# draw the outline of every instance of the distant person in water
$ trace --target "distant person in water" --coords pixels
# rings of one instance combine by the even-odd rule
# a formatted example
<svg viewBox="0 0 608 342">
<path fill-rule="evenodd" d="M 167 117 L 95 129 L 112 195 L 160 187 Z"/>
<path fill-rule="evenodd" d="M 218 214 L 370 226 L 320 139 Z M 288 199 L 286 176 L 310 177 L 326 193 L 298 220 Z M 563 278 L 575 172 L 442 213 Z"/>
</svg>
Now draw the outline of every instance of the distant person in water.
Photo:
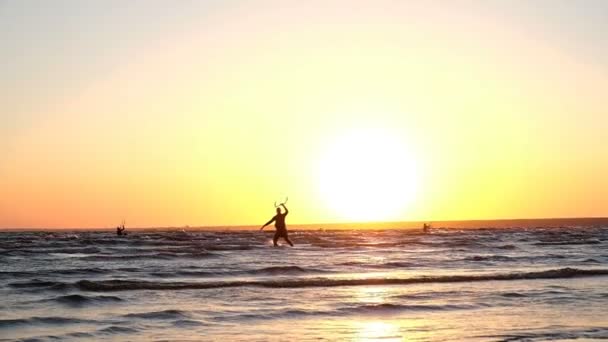
<svg viewBox="0 0 608 342">
<path fill-rule="evenodd" d="M 284 203 L 282 203 L 276 209 L 276 215 L 272 218 L 259 229 L 262 230 L 267 226 L 273 222 L 275 222 L 275 227 L 276 231 L 273 238 L 273 242 L 274 246 L 278 246 L 277 244 L 277 240 L 282 237 L 289 245 L 293 247 L 293 243 L 289 240 L 285 220 L 286 217 L 289 212 Z M 285 210 L 284 214 L 281 211 L 281 205 Z"/>
<path fill-rule="evenodd" d="M 128 234 L 124 232 L 125 230 L 124 223 L 122 226 L 118 226 L 116 229 L 116 234 L 119 236 L 127 235 Z"/>
<path fill-rule="evenodd" d="M 424 223 L 423 228 L 423 232 L 425 233 L 429 233 L 431 229 L 431 225 L 426 223 Z"/>
</svg>

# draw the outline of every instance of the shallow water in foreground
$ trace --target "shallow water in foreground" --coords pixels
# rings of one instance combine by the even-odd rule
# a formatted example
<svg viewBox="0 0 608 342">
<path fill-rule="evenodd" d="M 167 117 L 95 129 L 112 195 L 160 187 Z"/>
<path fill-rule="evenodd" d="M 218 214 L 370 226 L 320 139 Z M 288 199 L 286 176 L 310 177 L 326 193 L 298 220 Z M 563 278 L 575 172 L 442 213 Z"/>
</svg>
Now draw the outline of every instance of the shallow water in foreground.
<svg viewBox="0 0 608 342">
<path fill-rule="evenodd" d="M 111 340 L 147 341 L 156 340 L 379 340 L 465 340 L 530 341 L 588 339 L 608 339 L 608 227 L 582 228 L 486 229 L 438 229 L 429 234 L 404 230 L 366 231 L 294 231 L 290 236 L 297 247 L 271 248 L 272 232 L 239 231 L 227 232 L 134 232 L 126 237 L 118 237 L 109 232 L 52 232 L 0 233 L 0 341 Z"/>
</svg>

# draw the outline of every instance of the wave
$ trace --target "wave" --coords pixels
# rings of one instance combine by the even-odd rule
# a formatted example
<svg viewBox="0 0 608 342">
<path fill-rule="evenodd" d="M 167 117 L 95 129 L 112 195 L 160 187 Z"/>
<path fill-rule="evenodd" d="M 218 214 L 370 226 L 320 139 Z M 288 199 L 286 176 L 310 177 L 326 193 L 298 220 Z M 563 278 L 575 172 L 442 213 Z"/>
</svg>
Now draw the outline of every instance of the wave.
<svg viewBox="0 0 608 342">
<path fill-rule="evenodd" d="M 465 258 L 464 260 L 469 261 L 514 261 L 519 258 L 517 258 L 501 255 L 476 255 L 474 256 Z"/>
<path fill-rule="evenodd" d="M 15 283 L 9 283 L 8 285 L 9 287 L 18 288 L 22 291 L 27 292 L 37 292 L 41 290 L 46 290 L 60 292 L 65 292 L 74 289 L 74 285 L 69 283 L 58 281 L 42 281 L 35 279 L 29 282 Z"/>
<path fill-rule="evenodd" d="M 73 294 L 71 295 L 67 295 L 54 298 L 44 301 L 49 301 L 54 302 L 65 305 L 75 307 L 79 307 L 89 305 L 108 303 L 114 303 L 124 301 L 120 298 L 115 296 L 88 296 L 77 294 Z"/>
<path fill-rule="evenodd" d="M 510 250 L 516 249 L 518 248 L 514 245 L 510 244 L 505 244 L 507 245 L 501 245 L 493 247 L 499 249 Z"/>
<path fill-rule="evenodd" d="M 584 260 L 581 262 L 587 263 L 591 263 L 598 264 L 602 263 L 598 260 L 593 258 L 588 258 Z"/>
<path fill-rule="evenodd" d="M 432 277 L 432 276 L 409 278 L 374 278 L 352 279 L 314 278 L 269 280 L 249 280 L 206 282 L 158 282 L 134 280 L 113 280 L 97 281 L 81 280 L 74 284 L 78 288 L 85 291 L 107 292 L 112 291 L 145 290 L 166 290 L 203 289 L 237 287 L 295 288 L 314 287 L 358 286 L 379 285 L 403 285 L 427 283 L 447 283 L 493 281 L 504 281 L 534 279 L 555 279 L 600 276 L 608 276 L 608 269 L 588 269 L 563 268 L 542 271 L 486 274 L 476 275 L 453 275 Z"/>
<path fill-rule="evenodd" d="M 92 274 L 108 274 L 113 272 L 114 270 L 110 269 L 94 268 L 80 268 L 76 269 L 66 269 L 52 270 L 51 272 L 56 275 L 58 274 L 63 275 L 71 275 Z"/>
<path fill-rule="evenodd" d="M 70 324 L 93 323 L 98 323 L 97 321 L 65 317 L 58 317 L 53 316 L 49 317 L 34 317 L 19 319 L 0 319 L 0 329 L 5 328 L 12 328 L 16 326 L 23 325 L 41 324 L 52 325 L 65 325 Z"/>
<path fill-rule="evenodd" d="M 307 310 L 295 309 L 283 310 L 273 313 L 244 313 L 228 316 L 220 315 L 213 318 L 218 321 L 224 321 L 229 320 L 237 322 L 241 322 L 244 320 L 252 320 L 274 318 L 283 318 L 288 317 L 293 318 L 305 316 L 335 316 L 366 315 L 389 315 L 404 312 L 404 311 L 415 312 L 444 311 L 476 309 L 484 305 L 461 304 L 457 305 L 453 304 L 433 305 L 429 304 L 421 305 L 406 305 L 386 303 L 379 304 L 367 304 L 355 306 L 349 306 L 338 308 L 334 310 Z"/>
<path fill-rule="evenodd" d="M 185 311 L 177 310 L 164 310 L 162 311 L 147 312 L 139 313 L 132 313 L 124 315 L 122 317 L 129 318 L 154 319 L 159 319 L 163 320 L 170 319 L 183 319 L 191 317 Z"/>
<path fill-rule="evenodd" d="M 364 262 L 352 261 L 344 262 L 337 265 L 344 266 L 356 266 L 368 268 L 380 269 L 403 268 L 408 268 L 417 267 L 421 265 L 410 262 L 390 262 L 379 264 L 371 264 Z"/>
<path fill-rule="evenodd" d="M 133 328 L 117 326 L 112 325 L 108 327 L 98 330 L 98 333 L 105 334 L 119 334 L 134 333 L 138 332 L 138 330 Z"/>
<path fill-rule="evenodd" d="M 117 271 L 124 272 L 130 271 L 127 268 L 107 269 L 97 268 L 78 268 L 74 269 L 59 269 L 43 270 L 31 271 L 9 272 L 0 272 L 0 275 L 4 275 L 9 276 L 15 278 L 25 278 L 35 276 L 50 276 L 54 277 L 58 275 L 89 275 L 110 274 Z M 31 283 L 23 283 L 22 287 L 40 286 L 39 285 L 35 285 Z M 19 283 L 15 283 L 13 287 L 20 287 Z M 131 271 L 140 271 L 134 268 Z"/>
<path fill-rule="evenodd" d="M 591 240 L 562 241 L 547 241 L 534 243 L 533 245 L 540 246 L 550 246 L 571 245 L 578 245 L 597 244 L 601 244 L 602 242 L 598 239 L 593 239 Z"/>
<path fill-rule="evenodd" d="M 250 270 L 226 271 L 189 271 L 167 272 L 152 272 L 148 274 L 155 277 L 163 278 L 186 277 L 221 277 L 250 275 L 253 276 L 273 276 L 288 275 L 311 274 L 317 274 L 328 273 L 329 271 L 319 269 L 305 268 L 298 266 L 274 266 Z"/>
<path fill-rule="evenodd" d="M 388 262 L 388 263 L 369 265 L 369 267 L 374 268 L 378 268 L 382 269 L 387 268 L 410 268 L 420 266 L 410 262 Z"/>
<path fill-rule="evenodd" d="M 196 253 L 187 253 L 165 252 L 145 254 L 131 254 L 127 255 L 123 254 L 110 255 L 110 254 L 97 255 L 93 255 L 82 257 L 81 260 L 92 261 L 106 261 L 131 260 L 154 259 L 167 260 L 179 258 L 200 258 L 216 256 L 216 254 L 210 252 L 204 251 L 200 251 Z"/>
<path fill-rule="evenodd" d="M 93 335 L 89 333 L 83 332 L 72 332 L 74 333 L 69 333 L 65 335 L 63 335 L 67 338 L 73 338 L 85 340 L 83 339 L 89 339 L 93 338 Z"/>
<path fill-rule="evenodd" d="M 340 309 L 338 311 L 350 314 L 382 314 L 394 312 L 409 311 L 438 311 L 459 310 L 474 309 L 480 307 L 477 305 L 453 305 L 448 304 L 444 305 L 402 305 L 386 303 L 380 304 L 372 304 Z"/>
<path fill-rule="evenodd" d="M 500 262 L 533 262 L 542 260 L 547 261 L 554 259 L 564 259 L 568 258 L 567 256 L 556 254 L 536 255 L 538 256 L 530 255 L 520 255 L 516 256 L 498 255 L 475 255 L 463 258 L 462 261 L 477 261 Z M 589 258 L 580 262 L 591 263 L 601 263 L 595 259 Z"/>
<path fill-rule="evenodd" d="M 175 321 L 172 323 L 174 326 L 181 327 L 192 327 L 205 325 L 205 324 L 199 321 L 186 319 L 183 319 Z"/>
<path fill-rule="evenodd" d="M 414 300 L 436 300 L 440 298 L 449 298 L 461 296 L 473 296 L 476 294 L 472 291 L 459 290 L 457 291 L 438 291 L 436 290 L 432 292 L 426 292 L 412 293 L 402 294 L 391 296 L 391 298 L 399 300 L 405 300 L 409 301 Z"/>
<path fill-rule="evenodd" d="M 256 246 L 252 245 L 221 245 L 217 244 L 219 245 L 205 245 L 205 249 L 212 251 L 241 251 L 257 249 L 266 247 L 262 244 L 260 244 Z"/>
<path fill-rule="evenodd" d="M 527 295 L 522 293 L 516 292 L 507 292 L 499 294 L 501 297 L 510 298 L 524 298 L 529 296 Z"/>
<path fill-rule="evenodd" d="M 86 247 L 82 248 L 76 247 L 69 247 L 65 248 L 53 248 L 42 250 L 39 252 L 49 253 L 53 253 L 74 254 L 92 254 L 99 253 L 101 249 L 94 247 Z"/>
<path fill-rule="evenodd" d="M 598 339 L 608 339 L 608 328 L 604 327 L 588 327 L 590 328 L 572 329 L 557 329 L 553 328 L 545 331 L 522 332 L 514 334 L 494 335 L 489 335 L 475 336 L 481 338 L 485 338 L 498 339 L 502 341 L 536 341 L 559 340 L 574 340 L 579 338 L 593 340 Z"/>
<path fill-rule="evenodd" d="M 319 269 L 305 268 L 297 266 L 273 266 L 247 271 L 243 273 L 254 275 L 269 275 L 298 274 L 321 273 L 327 273 L 327 271 L 321 270 Z"/>
<path fill-rule="evenodd" d="M 74 254 L 92 254 L 101 252 L 97 247 L 71 247 L 62 245 L 60 246 L 48 246 L 44 245 L 39 247 L 21 248 L 11 248 L 0 251 L 0 255 L 15 256 L 31 256 L 37 254 L 42 254 L 46 255 L 53 254 L 63 254 L 67 255 Z"/>
<path fill-rule="evenodd" d="M 27 288 L 46 287 L 50 287 L 56 285 L 61 284 L 61 282 L 49 281 L 44 281 L 36 279 L 27 282 L 23 282 L 11 283 L 7 285 L 14 288 Z"/>
</svg>

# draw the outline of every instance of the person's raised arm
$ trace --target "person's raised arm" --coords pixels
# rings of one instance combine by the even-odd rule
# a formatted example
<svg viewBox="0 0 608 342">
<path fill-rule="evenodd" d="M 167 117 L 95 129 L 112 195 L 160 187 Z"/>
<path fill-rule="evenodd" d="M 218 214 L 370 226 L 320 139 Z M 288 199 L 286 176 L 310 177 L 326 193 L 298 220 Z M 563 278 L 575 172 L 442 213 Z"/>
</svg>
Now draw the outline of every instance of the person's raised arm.
<svg viewBox="0 0 608 342">
<path fill-rule="evenodd" d="M 289 211 L 283 202 L 281 205 L 285 210 L 284 216 L 285 214 L 286 216 L 289 212 Z"/>
<path fill-rule="evenodd" d="M 259 229 L 262 230 L 267 226 L 273 222 L 275 221 L 276 217 L 275 215 L 273 218 L 272 218 Z"/>
</svg>

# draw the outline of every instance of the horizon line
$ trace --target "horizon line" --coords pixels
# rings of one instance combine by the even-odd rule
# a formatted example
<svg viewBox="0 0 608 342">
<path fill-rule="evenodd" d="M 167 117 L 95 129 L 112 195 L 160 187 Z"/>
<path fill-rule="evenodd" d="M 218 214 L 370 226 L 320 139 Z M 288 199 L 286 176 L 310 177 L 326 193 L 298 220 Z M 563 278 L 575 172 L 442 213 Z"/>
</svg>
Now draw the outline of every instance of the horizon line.
<svg viewBox="0 0 608 342">
<path fill-rule="evenodd" d="M 608 221 L 608 216 L 587 216 L 585 217 L 551 217 L 529 218 L 509 218 L 487 219 L 462 219 L 452 220 L 448 219 L 434 220 L 391 221 L 357 221 L 314 223 L 290 223 L 289 226 L 307 226 L 322 225 L 326 226 L 331 225 L 362 225 L 379 224 L 383 225 L 400 224 L 443 223 L 485 222 L 487 221 L 498 222 L 529 221 L 558 220 L 604 220 Z M 143 230 L 148 229 L 181 229 L 185 228 L 198 229 L 218 229 L 223 228 L 227 229 L 256 227 L 259 225 L 247 224 L 237 224 L 233 225 L 192 225 L 170 226 L 139 226 L 127 227 L 131 229 Z M 113 229 L 116 227 L 110 227 L 24 227 L 20 228 L 14 227 L 0 227 L 0 231 L 31 230 L 102 230 Z"/>
</svg>

